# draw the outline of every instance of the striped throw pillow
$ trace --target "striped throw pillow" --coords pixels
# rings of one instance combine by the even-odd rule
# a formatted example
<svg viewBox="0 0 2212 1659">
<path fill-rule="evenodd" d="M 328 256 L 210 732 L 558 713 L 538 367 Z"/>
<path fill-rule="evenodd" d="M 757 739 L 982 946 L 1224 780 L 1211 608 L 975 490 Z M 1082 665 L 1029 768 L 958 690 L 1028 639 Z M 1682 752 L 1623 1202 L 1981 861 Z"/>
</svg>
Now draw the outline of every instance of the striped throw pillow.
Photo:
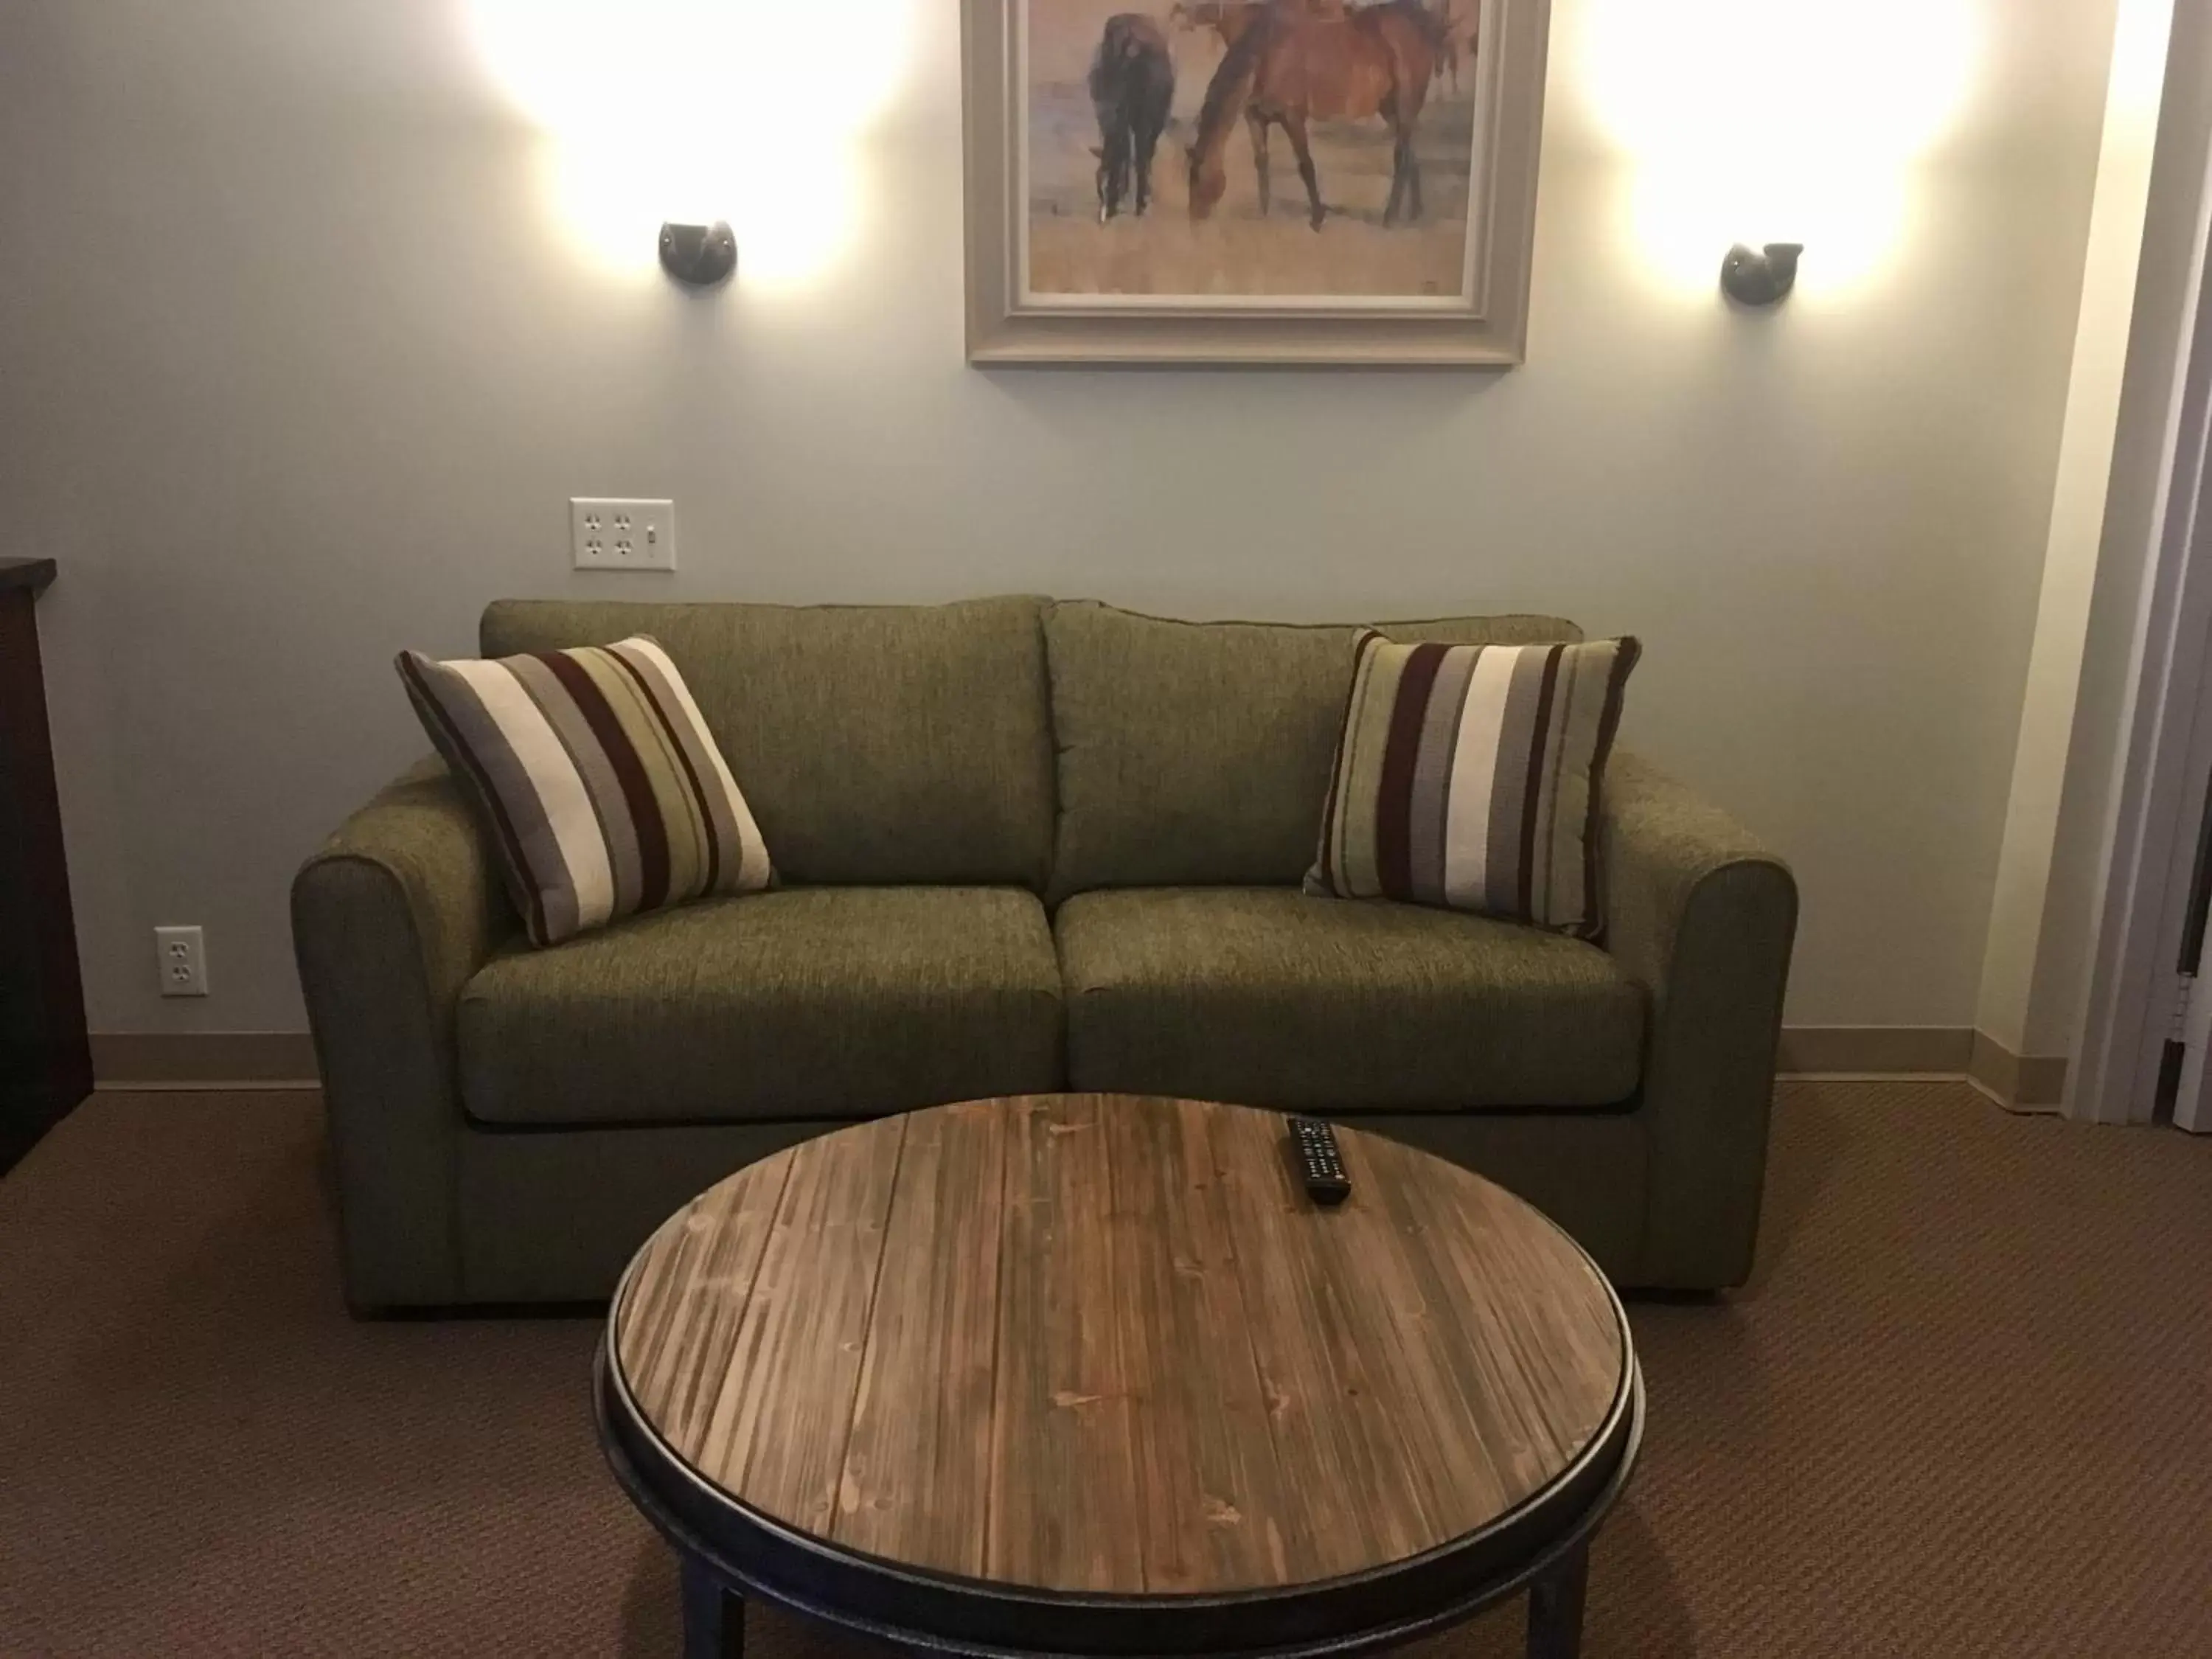
<svg viewBox="0 0 2212 1659">
<path fill-rule="evenodd" d="M 1349 897 L 1384 898 L 1484 913 L 1589 938 L 1602 927 L 1596 832 L 1600 778 L 1618 724 L 1626 681 L 1641 649 L 1634 638 L 1574 644 L 1460 646 L 1396 644 L 1370 630 L 1356 642 L 1353 682 L 1325 810 L 1317 863 L 1305 880 L 1308 892 Z"/>
<path fill-rule="evenodd" d="M 761 890 L 774 880 L 769 854 L 751 813 L 677 667 L 656 641 L 641 635 L 610 645 L 483 660 L 436 661 L 409 650 L 396 664 L 425 728 L 453 769 L 467 782 L 498 848 L 507 884 L 534 945 L 544 947 L 628 915 L 682 903 L 705 895 Z"/>
</svg>

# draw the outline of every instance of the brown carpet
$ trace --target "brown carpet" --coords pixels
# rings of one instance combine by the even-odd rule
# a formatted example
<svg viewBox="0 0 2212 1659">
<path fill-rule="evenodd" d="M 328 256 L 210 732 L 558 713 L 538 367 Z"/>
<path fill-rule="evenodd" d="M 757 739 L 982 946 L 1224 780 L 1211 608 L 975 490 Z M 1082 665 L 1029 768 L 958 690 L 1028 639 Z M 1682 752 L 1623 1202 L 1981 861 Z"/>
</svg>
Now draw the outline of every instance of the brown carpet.
<svg viewBox="0 0 2212 1659">
<path fill-rule="evenodd" d="M 1639 1303 L 1631 1309 L 1650 1387 L 1651 1426 L 1638 1480 L 1595 1551 L 1589 1655 L 2203 1655 L 2212 1652 L 2212 1142 L 2008 1116 L 1956 1085 L 1789 1085 L 1779 1105 L 1760 1273 L 1753 1288 L 1719 1302 Z M 672 1655 L 676 1645 L 672 1565 L 605 1474 L 589 1425 L 585 1373 L 596 1327 L 578 1318 L 355 1324 L 340 1309 L 322 1178 L 319 1108 L 307 1096 L 101 1096 L 0 1183 L 0 1654 Z M 748 1626 L 755 1659 L 833 1659 L 850 1646 L 799 1621 L 756 1609 Z M 1517 1653 L 1517 1605 L 1414 1650 L 1440 1659 Z"/>
</svg>

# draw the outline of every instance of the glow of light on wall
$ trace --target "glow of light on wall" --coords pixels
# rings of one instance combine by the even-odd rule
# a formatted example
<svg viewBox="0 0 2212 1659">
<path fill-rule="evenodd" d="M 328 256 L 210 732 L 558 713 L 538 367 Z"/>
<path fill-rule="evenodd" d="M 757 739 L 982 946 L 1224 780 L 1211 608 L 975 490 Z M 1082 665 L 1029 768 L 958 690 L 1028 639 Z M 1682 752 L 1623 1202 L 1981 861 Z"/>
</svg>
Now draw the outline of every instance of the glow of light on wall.
<svg viewBox="0 0 2212 1659">
<path fill-rule="evenodd" d="M 908 0 L 841 0 L 832 11 L 787 0 L 462 0 L 470 36 L 501 94 L 547 137 L 544 187 L 562 221 L 582 250 L 609 270 L 644 275 L 655 270 L 656 234 L 662 222 L 732 223 L 739 247 L 738 282 L 750 287 L 800 283 L 830 266 L 851 237 L 859 192 L 857 143 L 894 99 L 909 55 Z"/>
<path fill-rule="evenodd" d="M 1916 167 L 1951 130 L 1972 91 L 1981 43 L 1976 0 L 1584 0 L 1582 52 L 1585 87 L 1599 121 L 1632 170 L 1631 216 L 1635 240 L 1655 274 L 1668 285 L 1711 293 L 1723 253 L 1733 241 L 1800 240 L 1807 246 L 1797 292 L 1816 296 L 1863 283 L 1893 258 L 1911 226 Z"/>
</svg>

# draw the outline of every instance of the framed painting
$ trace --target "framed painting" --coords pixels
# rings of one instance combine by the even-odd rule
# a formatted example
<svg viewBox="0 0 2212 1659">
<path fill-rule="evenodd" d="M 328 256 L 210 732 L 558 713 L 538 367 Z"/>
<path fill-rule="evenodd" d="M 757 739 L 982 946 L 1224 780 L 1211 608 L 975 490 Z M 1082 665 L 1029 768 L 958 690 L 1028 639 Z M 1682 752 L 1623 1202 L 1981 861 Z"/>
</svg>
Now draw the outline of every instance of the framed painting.
<svg viewBox="0 0 2212 1659">
<path fill-rule="evenodd" d="M 1542 0 L 963 0 L 969 359 L 976 364 L 1237 363 L 1512 365 L 1523 352 L 1548 17 Z"/>
</svg>

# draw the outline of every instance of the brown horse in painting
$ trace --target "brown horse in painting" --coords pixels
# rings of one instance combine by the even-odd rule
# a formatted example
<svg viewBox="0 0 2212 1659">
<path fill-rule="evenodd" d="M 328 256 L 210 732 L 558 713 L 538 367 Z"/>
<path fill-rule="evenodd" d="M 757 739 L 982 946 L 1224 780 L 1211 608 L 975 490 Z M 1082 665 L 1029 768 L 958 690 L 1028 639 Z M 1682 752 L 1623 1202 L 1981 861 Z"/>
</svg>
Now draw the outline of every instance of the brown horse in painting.
<svg viewBox="0 0 2212 1659">
<path fill-rule="evenodd" d="M 1167 15 L 1171 25 L 1187 31 L 1212 28 L 1225 47 L 1233 46 L 1253 25 L 1272 11 L 1281 9 L 1328 18 L 1342 18 L 1347 10 L 1344 0 L 1176 0 Z"/>
<path fill-rule="evenodd" d="M 1270 210 L 1267 127 L 1279 124 L 1289 137 L 1308 198 L 1310 225 L 1320 230 L 1325 216 L 1309 141 L 1308 125 L 1311 119 L 1382 118 L 1395 138 L 1392 180 L 1383 224 L 1421 217 L 1420 174 L 1413 142 L 1414 128 L 1446 43 L 1441 22 L 1413 0 L 1389 0 L 1335 17 L 1312 16 L 1285 5 L 1270 6 L 1246 27 L 1228 50 L 1206 89 L 1188 157 L 1190 213 L 1194 220 L 1206 219 L 1225 191 L 1224 150 L 1240 114 L 1252 138 L 1261 214 Z"/>
<path fill-rule="evenodd" d="M 1209 27 L 1218 34 L 1224 46 L 1233 46 L 1267 11 L 1273 0 L 1177 0 L 1170 9 L 1169 20 L 1173 26 L 1188 32 Z"/>
</svg>

